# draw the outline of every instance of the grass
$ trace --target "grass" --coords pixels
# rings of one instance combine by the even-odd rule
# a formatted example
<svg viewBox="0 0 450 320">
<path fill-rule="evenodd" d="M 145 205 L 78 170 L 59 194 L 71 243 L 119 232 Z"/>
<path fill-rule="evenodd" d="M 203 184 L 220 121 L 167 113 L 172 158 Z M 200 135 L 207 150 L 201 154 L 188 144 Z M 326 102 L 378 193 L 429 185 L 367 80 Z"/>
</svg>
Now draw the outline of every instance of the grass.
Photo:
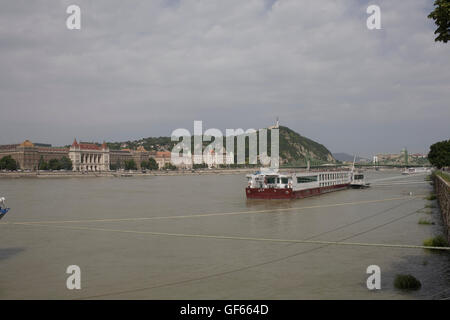
<svg viewBox="0 0 450 320">
<path fill-rule="evenodd" d="M 433 238 L 431 238 L 424 240 L 423 244 L 424 246 L 435 247 L 448 247 L 448 245 L 449 245 L 447 240 L 444 236 L 440 235 Z"/>
<path fill-rule="evenodd" d="M 448 182 L 450 182 L 450 174 L 440 171 L 436 171 L 433 173 L 441 177 Z"/>
<path fill-rule="evenodd" d="M 409 274 L 403 275 L 404 274 L 399 274 L 395 277 L 394 282 L 394 287 L 398 289 L 405 290 L 417 290 L 421 288 L 421 283 L 418 279 L 413 276 Z"/>
<path fill-rule="evenodd" d="M 424 207 L 425 208 L 423 208 L 417 211 L 420 213 L 431 214 L 432 214 L 432 210 L 430 209 L 428 209 Z"/>
<path fill-rule="evenodd" d="M 426 200 L 436 200 L 437 197 L 436 196 L 434 193 L 430 193 L 426 198 Z"/>
<path fill-rule="evenodd" d="M 434 208 L 438 207 L 434 204 L 429 204 L 425 205 L 425 208 Z"/>
<path fill-rule="evenodd" d="M 434 224 L 434 223 L 427 219 L 421 218 L 420 220 L 419 218 L 418 224 L 425 225 L 430 225 Z"/>
</svg>

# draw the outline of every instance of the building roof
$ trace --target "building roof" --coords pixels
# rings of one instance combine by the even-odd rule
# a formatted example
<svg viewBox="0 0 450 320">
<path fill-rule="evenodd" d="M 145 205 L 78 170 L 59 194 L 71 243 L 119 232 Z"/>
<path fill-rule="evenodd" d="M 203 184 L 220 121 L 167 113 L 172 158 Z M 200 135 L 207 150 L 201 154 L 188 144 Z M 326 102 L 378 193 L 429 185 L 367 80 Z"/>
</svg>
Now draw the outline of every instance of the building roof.
<svg viewBox="0 0 450 320">
<path fill-rule="evenodd" d="M 72 144 L 72 147 L 79 147 L 79 145 L 75 137 L 74 140 Z"/>
<path fill-rule="evenodd" d="M 0 145 L 0 150 L 12 150 L 19 146 L 19 144 L 11 144 L 7 145 Z"/>
<path fill-rule="evenodd" d="M 29 140 L 27 140 L 23 141 L 20 145 L 22 147 L 34 147 L 33 143 Z"/>
<path fill-rule="evenodd" d="M 93 143 L 89 143 L 81 142 L 79 144 L 80 149 L 85 150 L 103 150 L 99 146 Z"/>
<path fill-rule="evenodd" d="M 169 151 L 157 151 L 155 156 L 159 158 L 170 158 L 171 156 L 171 152 Z"/>
</svg>

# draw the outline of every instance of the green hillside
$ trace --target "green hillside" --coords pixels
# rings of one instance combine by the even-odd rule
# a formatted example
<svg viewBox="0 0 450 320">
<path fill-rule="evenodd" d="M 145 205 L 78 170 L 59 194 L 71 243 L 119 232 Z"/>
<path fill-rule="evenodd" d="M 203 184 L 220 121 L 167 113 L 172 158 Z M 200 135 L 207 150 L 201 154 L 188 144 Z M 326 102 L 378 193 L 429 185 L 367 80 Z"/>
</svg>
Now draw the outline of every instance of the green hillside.
<svg viewBox="0 0 450 320">
<path fill-rule="evenodd" d="M 281 126 L 279 128 L 279 143 L 280 165 L 306 165 L 306 159 L 310 159 L 312 164 L 333 163 L 336 161 L 329 150 L 323 145 L 301 135 L 287 127 Z M 107 143 L 110 149 L 116 149 L 125 148 L 134 149 L 142 145 L 146 150 L 153 151 L 171 150 L 176 143 L 171 141 L 170 137 L 149 137 L 138 140 L 121 142 L 111 142 Z M 270 155 L 270 129 L 268 135 L 268 151 Z M 246 139 L 246 153 L 248 157 L 248 139 Z M 211 142 L 204 142 L 202 146 L 206 146 Z M 237 140 L 235 140 L 235 153 L 236 155 Z"/>
<path fill-rule="evenodd" d="M 334 164 L 335 160 L 330 151 L 325 146 L 299 134 L 287 127 L 280 126 L 279 138 L 280 146 L 280 157 L 283 164 L 294 164 L 305 165 L 307 157 L 311 162 L 316 164 L 330 162 Z"/>
</svg>

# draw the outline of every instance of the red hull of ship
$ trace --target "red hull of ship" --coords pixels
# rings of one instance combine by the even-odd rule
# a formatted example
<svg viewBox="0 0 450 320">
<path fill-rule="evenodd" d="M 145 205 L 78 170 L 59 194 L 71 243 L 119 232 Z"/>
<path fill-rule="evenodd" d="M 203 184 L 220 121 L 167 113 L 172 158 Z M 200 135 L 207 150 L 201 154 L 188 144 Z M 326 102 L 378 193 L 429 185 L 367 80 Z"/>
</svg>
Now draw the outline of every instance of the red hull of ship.
<svg viewBox="0 0 450 320">
<path fill-rule="evenodd" d="M 287 188 L 279 189 L 270 188 L 266 189 L 253 188 L 247 187 L 246 190 L 246 195 L 248 199 L 299 199 L 309 197 L 326 193 L 340 190 L 348 188 L 350 184 L 341 184 L 337 185 L 301 190 L 296 191 Z"/>
</svg>

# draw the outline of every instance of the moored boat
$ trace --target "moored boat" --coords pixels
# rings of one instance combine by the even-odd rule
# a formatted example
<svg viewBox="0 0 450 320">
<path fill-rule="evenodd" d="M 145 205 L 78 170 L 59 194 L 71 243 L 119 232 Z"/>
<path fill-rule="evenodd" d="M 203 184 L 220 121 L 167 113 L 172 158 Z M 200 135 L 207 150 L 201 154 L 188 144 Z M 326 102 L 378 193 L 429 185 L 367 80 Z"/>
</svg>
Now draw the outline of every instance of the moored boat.
<svg viewBox="0 0 450 320">
<path fill-rule="evenodd" d="M 345 189 L 351 186 L 354 179 L 354 170 L 335 170 L 309 171 L 289 173 L 281 173 L 277 170 L 269 169 L 262 169 L 253 174 L 247 175 L 248 183 L 246 190 L 246 195 L 248 199 L 287 199 L 304 198 L 339 190 Z M 364 180 L 364 176 L 358 173 L 358 181 Z M 357 184 L 361 184 L 359 181 Z"/>
<path fill-rule="evenodd" d="M 10 209 L 11 208 L 7 208 L 5 203 L 5 199 L 4 197 L 0 197 L 0 219 L 3 218 Z"/>
<path fill-rule="evenodd" d="M 417 174 L 424 173 L 431 173 L 431 169 L 430 168 L 422 167 L 414 167 L 410 168 L 405 168 L 402 172 L 403 175 Z"/>
</svg>

